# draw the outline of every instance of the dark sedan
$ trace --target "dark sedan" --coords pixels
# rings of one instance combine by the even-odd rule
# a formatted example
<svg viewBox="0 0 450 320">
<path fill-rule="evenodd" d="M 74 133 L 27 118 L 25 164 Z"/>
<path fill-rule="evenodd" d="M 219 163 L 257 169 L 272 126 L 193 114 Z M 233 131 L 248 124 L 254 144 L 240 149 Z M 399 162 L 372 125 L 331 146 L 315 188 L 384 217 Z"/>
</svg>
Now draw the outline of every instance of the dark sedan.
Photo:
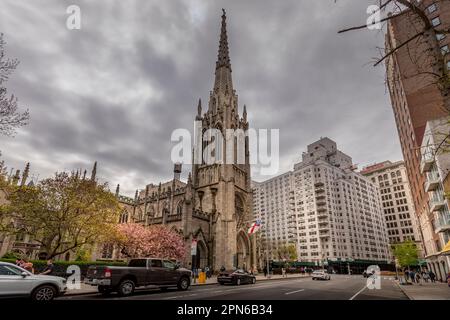
<svg viewBox="0 0 450 320">
<path fill-rule="evenodd" d="M 252 274 L 240 269 L 233 271 L 225 271 L 220 273 L 217 279 L 219 284 L 223 285 L 226 284 L 232 284 L 236 285 L 247 284 L 255 284 L 256 282 L 256 277 Z"/>
</svg>

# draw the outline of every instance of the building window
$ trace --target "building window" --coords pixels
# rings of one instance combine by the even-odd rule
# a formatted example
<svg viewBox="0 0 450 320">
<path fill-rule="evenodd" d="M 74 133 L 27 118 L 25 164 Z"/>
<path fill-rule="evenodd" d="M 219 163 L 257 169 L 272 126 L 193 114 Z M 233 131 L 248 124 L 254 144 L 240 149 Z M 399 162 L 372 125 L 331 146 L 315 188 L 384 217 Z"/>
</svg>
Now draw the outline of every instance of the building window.
<svg viewBox="0 0 450 320">
<path fill-rule="evenodd" d="M 441 51 L 443 55 L 445 55 L 449 53 L 450 51 L 449 46 L 447 45 L 445 45 L 441 47 Z"/>
<path fill-rule="evenodd" d="M 437 7 L 436 3 L 432 3 L 434 4 L 429 5 L 426 10 L 427 10 L 429 14 L 433 13 L 437 11 Z"/>
<path fill-rule="evenodd" d="M 441 18 L 437 17 L 433 19 L 432 18 L 431 22 L 434 27 L 436 27 L 440 25 L 441 23 L 440 19 Z"/>
<path fill-rule="evenodd" d="M 437 35 L 436 33 L 436 37 L 438 41 L 440 41 L 444 39 L 445 39 L 446 35 L 445 37 L 445 34 L 438 33 Z"/>
</svg>

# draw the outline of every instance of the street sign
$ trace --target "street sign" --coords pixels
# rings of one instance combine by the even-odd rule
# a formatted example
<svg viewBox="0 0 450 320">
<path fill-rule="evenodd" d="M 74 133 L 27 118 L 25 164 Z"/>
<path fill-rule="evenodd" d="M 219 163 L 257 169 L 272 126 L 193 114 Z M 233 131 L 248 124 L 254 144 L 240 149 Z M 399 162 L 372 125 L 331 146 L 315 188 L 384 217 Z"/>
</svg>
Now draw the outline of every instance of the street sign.
<svg viewBox="0 0 450 320">
<path fill-rule="evenodd" d="M 194 256 L 196 255 L 197 251 L 197 239 L 195 238 L 193 238 L 191 244 L 191 255 Z"/>
</svg>

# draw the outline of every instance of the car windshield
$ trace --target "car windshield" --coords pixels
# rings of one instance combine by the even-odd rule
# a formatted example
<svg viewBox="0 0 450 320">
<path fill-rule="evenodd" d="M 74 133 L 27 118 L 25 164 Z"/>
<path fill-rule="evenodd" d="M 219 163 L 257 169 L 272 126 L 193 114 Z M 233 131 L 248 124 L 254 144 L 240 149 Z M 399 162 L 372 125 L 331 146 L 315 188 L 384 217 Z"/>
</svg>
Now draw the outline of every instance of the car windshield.
<svg viewBox="0 0 450 320">
<path fill-rule="evenodd" d="M 0 265 L 0 275 L 5 275 L 9 276 L 16 275 L 20 275 L 24 272 L 30 273 L 27 271 L 16 266 L 4 265 Z"/>
</svg>

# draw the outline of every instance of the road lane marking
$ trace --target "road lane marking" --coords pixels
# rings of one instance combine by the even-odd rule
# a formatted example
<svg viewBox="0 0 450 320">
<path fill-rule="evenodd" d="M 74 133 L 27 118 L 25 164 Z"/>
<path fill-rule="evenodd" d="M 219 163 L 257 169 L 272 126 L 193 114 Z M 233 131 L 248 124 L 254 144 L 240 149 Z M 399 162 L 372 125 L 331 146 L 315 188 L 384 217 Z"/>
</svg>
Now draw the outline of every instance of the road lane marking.
<svg viewBox="0 0 450 320">
<path fill-rule="evenodd" d="M 360 290 L 356 293 L 356 294 L 352 296 L 349 300 L 353 300 L 355 298 L 367 288 L 367 286 L 365 286 Z"/>
<path fill-rule="evenodd" d="M 301 289 L 299 290 L 298 290 L 290 292 L 285 293 L 285 295 L 288 295 L 300 292 L 304 291 L 306 289 Z"/>
</svg>

